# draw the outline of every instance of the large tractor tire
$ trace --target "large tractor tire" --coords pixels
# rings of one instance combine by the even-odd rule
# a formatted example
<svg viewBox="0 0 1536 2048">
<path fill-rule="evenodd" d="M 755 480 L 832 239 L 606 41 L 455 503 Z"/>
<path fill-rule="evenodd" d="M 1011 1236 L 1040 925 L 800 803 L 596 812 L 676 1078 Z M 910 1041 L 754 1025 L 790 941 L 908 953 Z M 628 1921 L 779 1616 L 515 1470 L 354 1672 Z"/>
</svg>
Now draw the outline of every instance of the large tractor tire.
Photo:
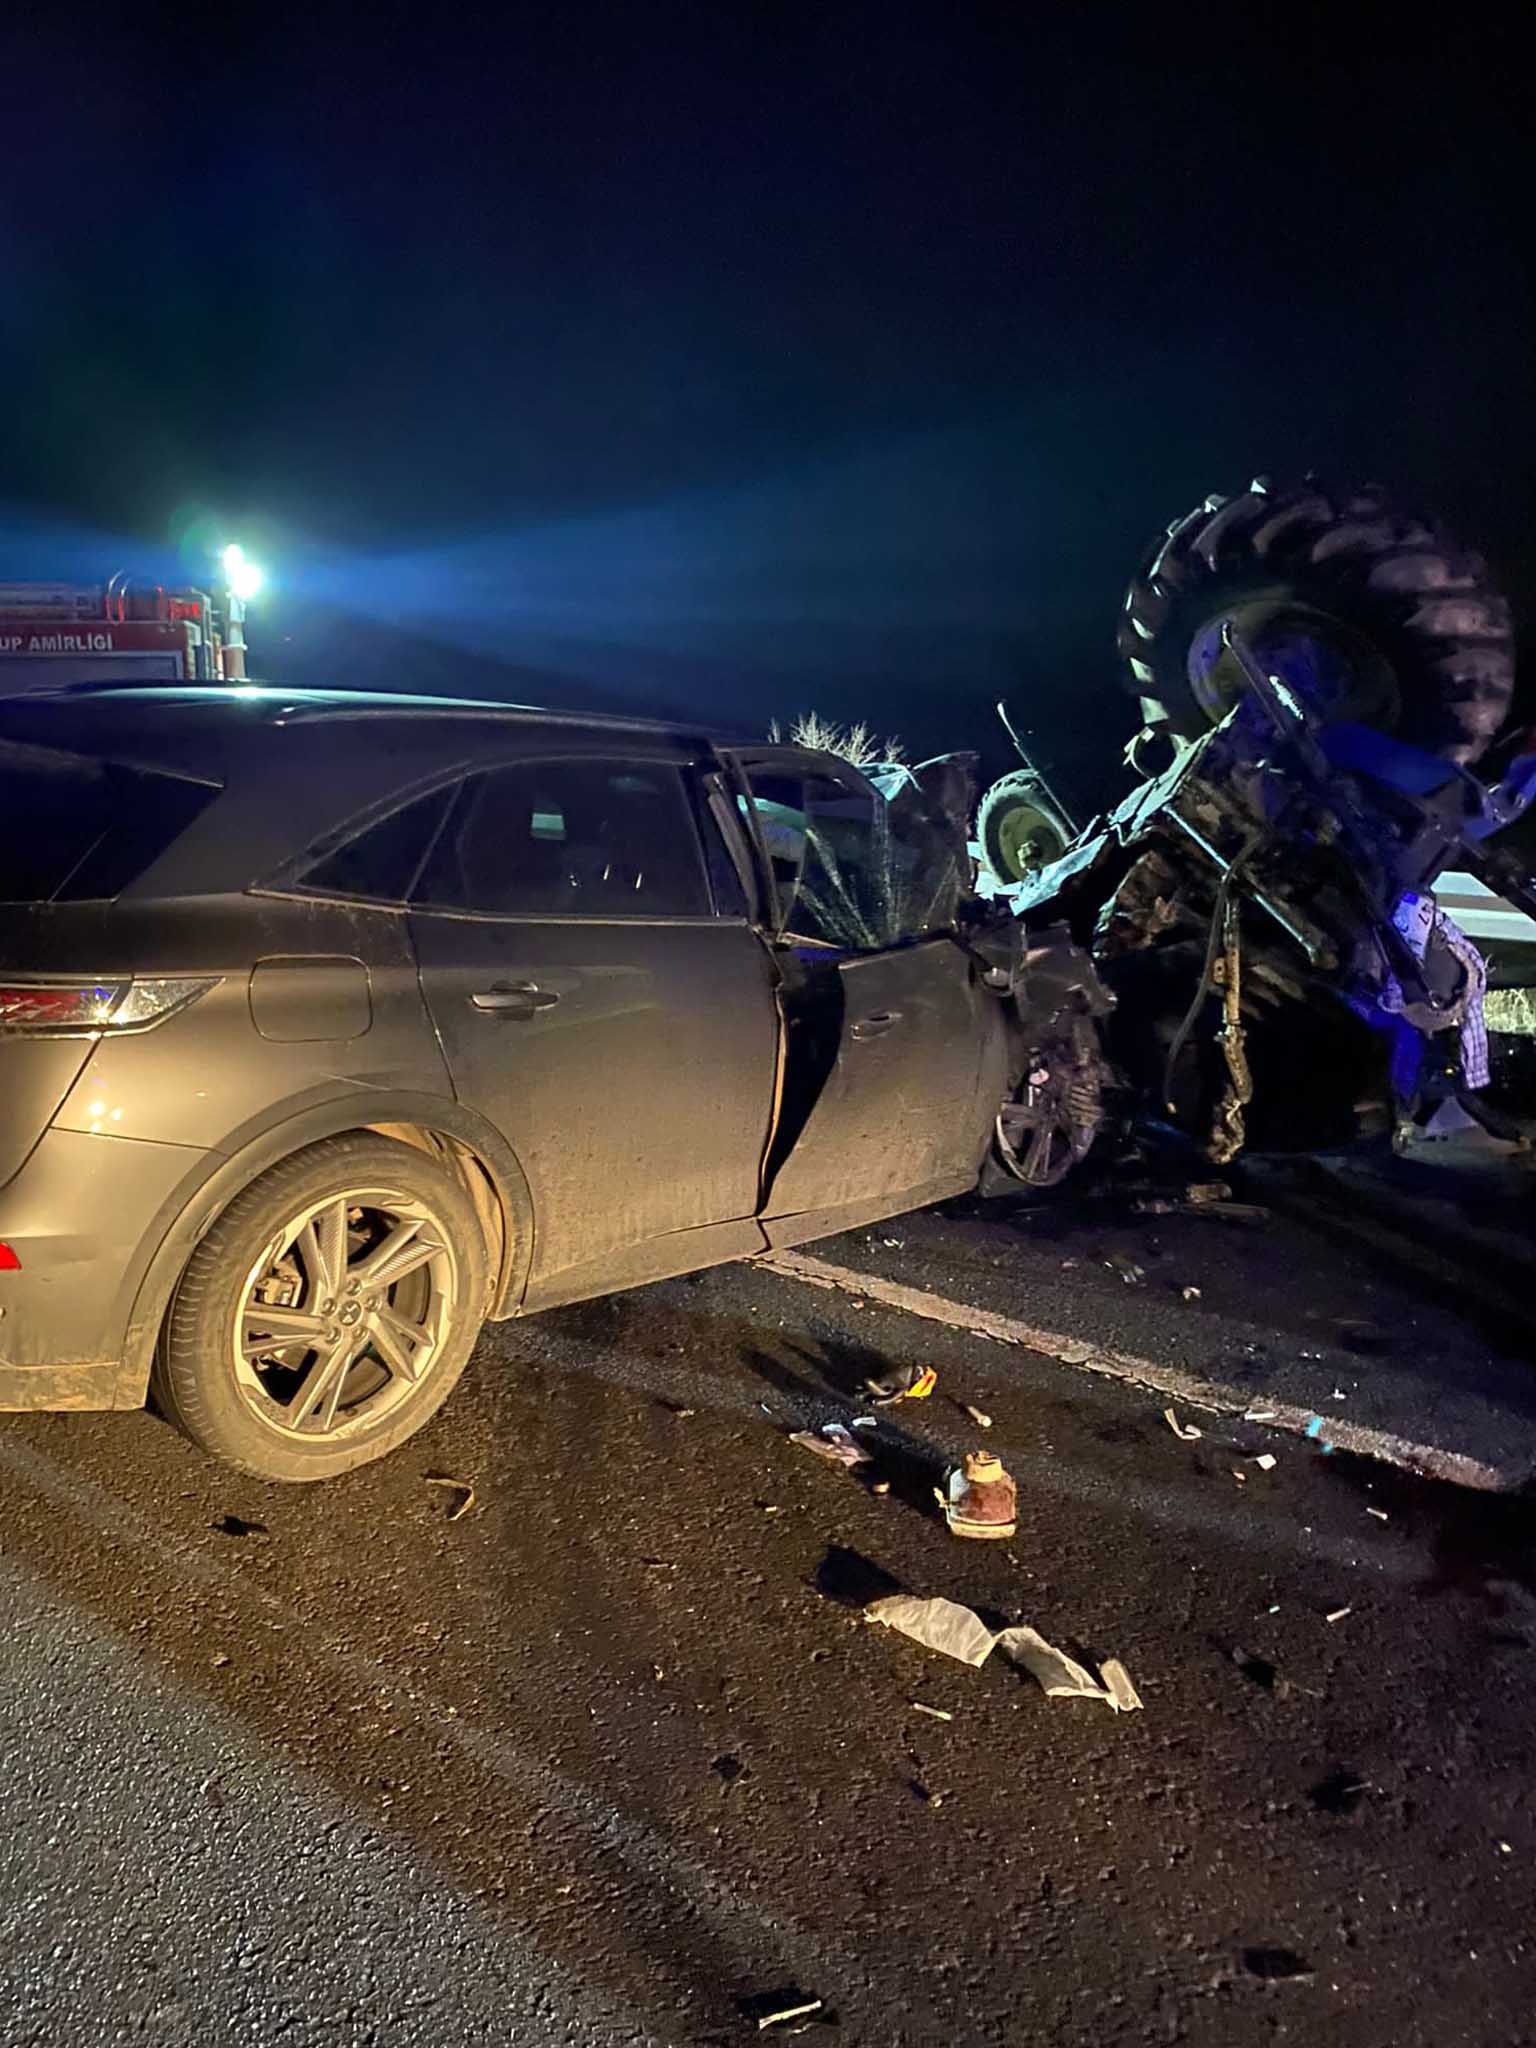
<svg viewBox="0 0 1536 2048">
<path fill-rule="evenodd" d="M 1072 835 L 1042 796 L 1037 776 L 1026 769 L 1002 777 L 985 792 L 976 815 L 975 834 L 985 864 L 998 882 L 1009 885 L 1022 881 L 1062 855 Z"/>
<path fill-rule="evenodd" d="M 1390 506 L 1376 487 L 1337 493 L 1313 483 L 1281 493 L 1261 478 L 1235 498 L 1209 497 L 1158 538 L 1128 590 L 1117 642 L 1150 724 L 1191 740 L 1224 717 L 1242 691 L 1235 664 L 1221 640 L 1228 622 L 1272 673 L 1324 720 L 1364 723 L 1454 762 L 1475 762 L 1507 719 L 1514 681 L 1514 644 L 1508 605 L 1492 586 L 1484 562 L 1429 522 Z"/>
</svg>

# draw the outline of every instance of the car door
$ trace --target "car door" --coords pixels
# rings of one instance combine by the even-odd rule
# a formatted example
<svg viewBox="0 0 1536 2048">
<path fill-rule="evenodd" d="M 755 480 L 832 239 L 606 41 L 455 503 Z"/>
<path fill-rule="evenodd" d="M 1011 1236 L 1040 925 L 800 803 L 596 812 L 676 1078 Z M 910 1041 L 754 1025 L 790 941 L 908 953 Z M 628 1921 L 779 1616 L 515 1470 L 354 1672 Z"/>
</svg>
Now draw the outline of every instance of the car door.
<svg viewBox="0 0 1536 2048">
<path fill-rule="evenodd" d="M 1003 1095 L 1007 1034 L 1002 1005 L 955 934 L 955 911 L 968 879 L 963 837 L 934 829 L 919 815 L 913 831 L 857 771 L 821 757 L 783 751 L 738 759 L 742 797 L 774 884 L 773 937 L 786 1039 L 779 1117 L 769 1158 L 763 1214 L 769 1240 L 780 1245 L 953 1193 L 973 1184 Z"/>
<path fill-rule="evenodd" d="M 411 922 L 423 987 L 458 1093 L 502 1130 L 528 1180 L 536 1227 L 527 1300 L 563 1298 L 762 1247 L 754 1214 L 776 1070 L 778 1028 L 767 958 L 745 915 L 717 907 L 703 857 L 693 793 L 681 761 L 640 749 L 513 760 L 469 777 L 413 891 Z"/>
</svg>

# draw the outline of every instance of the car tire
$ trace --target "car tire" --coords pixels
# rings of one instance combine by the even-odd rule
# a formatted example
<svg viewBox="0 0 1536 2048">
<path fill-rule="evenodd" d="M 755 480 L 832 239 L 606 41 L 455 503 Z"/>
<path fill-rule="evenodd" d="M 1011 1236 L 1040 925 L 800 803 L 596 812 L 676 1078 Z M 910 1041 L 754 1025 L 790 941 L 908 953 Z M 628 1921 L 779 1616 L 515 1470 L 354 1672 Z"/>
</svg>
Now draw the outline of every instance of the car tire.
<svg viewBox="0 0 1536 2048">
<path fill-rule="evenodd" d="M 151 1395 L 157 1409 L 203 1449 L 257 1478 L 294 1483 L 330 1478 L 382 1457 L 420 1429 L 443 1404 L 463 1370 L 483 1323 L 488 1293 L 486 1246 L 472 1202 L 449 1166 L 418 1148 L 370 1134 L 354 1132 L 318 1143 L 273 1166 L 231 1201 L 194 1250 L 171 1302 L 152 1374 Z"/>
<path fill-rule="evenodd" d="M 1514 642 L 1508 605 L 1492 585 L 1485 563 L 1434 525 L 1391 505 L 1379 490 L 1327 491 L 1313 482 L 1279 493 L 1261 478 L 1236 498 L 1209 497 L 1158 537 L 1127 592 L 1117 641 L 1152 725 L 1195 740 L 1223 715 L 1242 688 L 1231 655 L 1222 656 L 1219 631 L 1226 620 L 1283 676 L 1288 654 L 1305 674 L 1327 678 L 1321 692 L 1303 691 L 1320 717 L 1367 724 L 1450 760 L 1470 764 L 1486 749 L 1508 716 L 1514 680 Z"/>
</svg>

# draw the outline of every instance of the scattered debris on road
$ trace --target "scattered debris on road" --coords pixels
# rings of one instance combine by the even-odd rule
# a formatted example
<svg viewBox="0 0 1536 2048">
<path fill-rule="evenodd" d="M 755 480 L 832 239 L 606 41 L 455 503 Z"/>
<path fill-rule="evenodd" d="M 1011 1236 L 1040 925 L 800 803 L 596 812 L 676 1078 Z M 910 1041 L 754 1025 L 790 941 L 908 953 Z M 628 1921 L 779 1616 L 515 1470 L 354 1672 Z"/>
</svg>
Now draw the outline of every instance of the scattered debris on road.
<svg viewBox="0 0 1536 2048">
<path fill-rule="evenodd" d="M 866 1604 L 865 1619 L 887 1626 L 929 1648 L 978 1668 L 995 1649 L 1037 1681 L 1048 1697 L 1079 1697 L 1097 1700 L 1118 1712 L 1138 1711 L 1143 1703 L 1121 1661 L 1105 1659 L 1099 1678 L 1024 1623 L 993 1633 L 970 1608 L 943 1598 L 924 1599 L 909 1595 L 888 1595 Z"/>
<path fill-rule="evenodd" d="M 455 1522 L 469 1513 L 476 1503 L 476 1492 L 472 1483 L 446 1474 L 430 1473 L 424 1476 L 424 1483 L 429 1487 L 443 1490 L 448 1497 L 444 1519 L 449 1522 Z"/>
<path fill-rule="evenodd" d="M 1263 1205 L 1231 1201 L 1199 1205 L 1195 1212 L 1216 1219 L 1244 1226 L 1258 1227 L 1267 1225 L 1273 1221 L 1273 1210 Z"/>
<path fill-rule="evenodd" d="M 1242 1967 L 1247 1974 L 1266 1982 L 1294 1981 L 1312 1978 L 1315 1973 L 1310 1962 L 1294 1950 L 1282 1947 L 1248 1947 L 1241 1952 Z"/>
<path fill-rule="evenodd" d="M 832 1422 L 823 1425 L 820 1431 L 801 1430 L 790 1433 L 788 1440 L 829 1462 L 850 1467 L 870 1462 L 871 1453 L 854 1439 L 847 1427 L 840 1423 Z"/>
<path fill-rule="evenodd" d="M 1180 1288 L 1181 1299 L 1187 1304 L 1202 1300 L 1202 1290 L 1198 1285 L 1186 1284 Z"/>
<path fill-rule="evenodd" d="M 1384 1522 L 1390 1519 L 1388 1511 L 1372 1506 L 1368 1506 L 1365 1511 L 1367 1515 Z"/>
<path fill-rule="evenodd" d="M 934 1368 L 910 1364 L 899 1368 L 882 1380 L 868 1379 L 864 1383 L 866 1391 L 877 1406 L 887 1406 L 904 1399 L 924 1399 L 931 1395 L 937 1384 L 937 1374 Z"/>
<path fill-rule="evenodd" d="M 993 1418 L 973 1405 L 966 1403 L 960 1403 L 961 1410 L 976 1426 L 982 1429 L 990 1429 L 993 1425 Z"/>
<path fill-rule="evenodd" d="M 1104 1260 L 1105 1267 L 1117 1274 L 1124 1284 L 1131 1286 L 1140 1285 L 1145 1279 L 1145 1268 L 1126 1255 L 1117 1252 L 1108 1254 Z"/>
<path fill-rule="evenodd" d="M 863 1609 L 866 1619 L 892 1629 L 933 1650 L 974 1667 L 984 1662 L 992 1651 L 996 1638 L 969 1607 L 940 1597 L 925 1598 L 896 1593 L 871 1601 Z"/>
<path fill-rule="evenodd" d="M 1347 1767 L 1340 1767 L 1330 1773 L 1310 1789 L 1309 1797 L 1314 1807 L 1320 1811 L 1341 1815 L 1352 1813 L 1369 1787 L 1356 1771 Z"/>
<path fill-rule="evenodd" d="M 1331 1625 L 1338 1623 L 1350 1615 L 1353 1611 L 1352 1604 L 1346 1604 L 1328 1612 L 1325 1616 L 1325 1622 Z"/>
<path fill-rule="evenodd" d="M 793 2020 L 810 2018 L 824 2013 L 825 2001 L 820 1998 L 807 1998 L 797 1990 L 784 1990 L 739 2001 L 738 2006 L 744 2017 L 755 2020 L 757 2032 L 784 2025 Z"/>
<path fill-rule="evenodd" d="M 952 1722 L 954 1718 L 954 1713 L 931 1706 L 923 1702 L 914 1700 L 909 1703 L 912 1710 L 944 1722 Z"/>
<path fill-rule="evenodd" d="M 1275 1468 L 1277 1460 L 1273 1453 L 1261 1453 L 1251 1458 L 1248 1462 L 1267 1472 Z"/>
<path fill-rule="evenodd" d="M 232 1514 L 226 1514 L 210 1525 L 216 1532 L 238 1538 L 254 1536 L 268 1536 L 270 1532 L 266 1524 L 247 1520 Z"/>
<path fill-rule="evenodd" d="M 967 1453 L 961 1466 L 948 1472 L 943 1488 L 934 1490 L 951 1535 L 973 1539 L 1010 1538 L 1017 1531 L 1017 1487 L 995 1454 L 983 1449 Z"/>
<path fill-rule="evenodd" d="M 1164 1418 L 1173 1434 L 1181 1441 L 1194 1442 L 1202 1440 L 1203 1431 L 1195 1425 L 1185 1425 L 1180 1422 L 1174 1409 L 1170 1406 L 1163 1411 Z"/>
</svg>

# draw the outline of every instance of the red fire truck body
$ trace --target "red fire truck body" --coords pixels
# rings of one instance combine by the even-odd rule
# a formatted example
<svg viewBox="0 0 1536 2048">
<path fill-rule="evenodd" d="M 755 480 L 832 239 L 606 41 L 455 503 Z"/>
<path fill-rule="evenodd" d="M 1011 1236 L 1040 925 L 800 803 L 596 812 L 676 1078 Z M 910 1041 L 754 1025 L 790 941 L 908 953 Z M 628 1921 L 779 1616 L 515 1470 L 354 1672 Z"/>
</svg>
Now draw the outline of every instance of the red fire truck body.
<svg viewBox="0 0 1536 2048">
<path fill-rule="evenodd" d="M 116 577 L 99 586 L 34 583 L 0 583 L 0 696 L 11 696 L 81 682 L 230 681 L 244 676 L 244 647 L 238 617 L 231 621 L 232 606 L 219 604 L 206 590 L 182 590 Z"/>
</svg>

